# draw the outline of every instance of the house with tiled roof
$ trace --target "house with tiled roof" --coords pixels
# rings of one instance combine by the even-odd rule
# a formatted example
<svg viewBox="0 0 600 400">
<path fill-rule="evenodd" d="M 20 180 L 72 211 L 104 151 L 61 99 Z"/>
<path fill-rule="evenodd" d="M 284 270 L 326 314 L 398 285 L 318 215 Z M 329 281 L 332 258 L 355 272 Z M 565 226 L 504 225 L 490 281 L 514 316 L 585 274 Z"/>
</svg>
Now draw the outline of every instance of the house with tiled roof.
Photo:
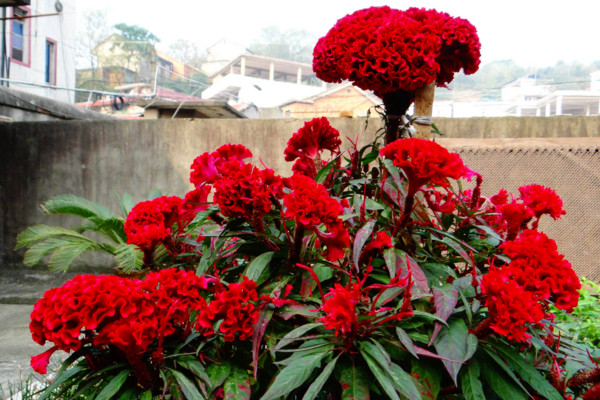
<svg viewBox="0 0 600 400">
<path fill-rule="evenodd" d="M 312 96 L 301 99 L 291 101 L 280 106 L 284 117 L 308 119 L 318 117 L 363 117 L 369 115 L 378 116 L 374 109 L 377 105 L 381 104 L 381 100 L 371 92 L 363 90 L 347 82 L 335 85 Z"/>
</svg>

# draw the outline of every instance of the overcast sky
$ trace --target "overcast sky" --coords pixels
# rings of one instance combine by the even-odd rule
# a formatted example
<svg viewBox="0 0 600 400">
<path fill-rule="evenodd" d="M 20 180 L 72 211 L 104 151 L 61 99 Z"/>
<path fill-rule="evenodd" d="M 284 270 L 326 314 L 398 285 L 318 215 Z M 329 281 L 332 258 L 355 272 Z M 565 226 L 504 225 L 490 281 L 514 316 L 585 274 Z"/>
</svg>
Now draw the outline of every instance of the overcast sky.
<svg viewBox="0 0 600 400">
<path fill-rule="evenodd" d="M 162 39 L 159 48 L 166 49 L 175 39 L 184 38 L 196 43 L 203 49 L 223 38 L 228 38 L 244 45 L 248 45 L 257 39 L 263 27 L 276 26 L 283 31 L 290 29 L 304 29 L 319 37 L 325 35 L 338 19 L 354 11 L 371 6 L 386 5 L 400 9 L 411 7 L 434 8 L 454 16 L 468 19 L 477 28 L 482 46 L 482 62 L 513 58 L 520 66 L 541 67 L 553 65 L 559 61 L 588 63 L 600 59 L 599 29 L 600 23 L 600 0 L 545 1 L 535 0 L 507 0 L 499 1 L 477 0 L 443 0 L 383 1 L 346 0 L 342 1 L 322 0 L 262 0 L 246 1 L 234 0 L 218 1 L 194 0 L 172 1 L 142 0 L 76 0 L 78 16 L 91 10 L 107 10 L 108 24 L 124 23 L 143 27 Z"/>
</svg>

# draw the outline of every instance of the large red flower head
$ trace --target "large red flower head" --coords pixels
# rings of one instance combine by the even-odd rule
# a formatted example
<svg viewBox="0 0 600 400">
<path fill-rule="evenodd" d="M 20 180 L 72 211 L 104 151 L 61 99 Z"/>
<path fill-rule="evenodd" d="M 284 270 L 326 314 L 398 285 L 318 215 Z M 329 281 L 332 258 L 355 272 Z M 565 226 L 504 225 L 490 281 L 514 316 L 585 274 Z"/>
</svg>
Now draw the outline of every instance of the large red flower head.
<svg viewBox="0 0 600 400">
<path fill-rule="evenodd" d="M 436 80 L 438 86 L 443 86 L 452 81 L 455 73 L 463 69 L 466 74 L 471 74 L 477 71 L 480 61 L 480 43 L 475 27 L 466 20 L 452 17 L 447 13 L 417 8 L 411 8 L 405 11 L 393 9 L 387 6 L 369 8 L 357 11 L 339 20 L 327 34 L 318 41 L 313 53 L 313 68 L 319 78 L 327 82 L 339 82 L 349 80 L 362 89 L 372 90 L 381 98 L 385 93 L 400 91 L 411 92 Z"/>
<path fill-rule="evenodd" d="M 129 213 L 125 222 L 124 229 L 127 236 L 127 243 L 136 245 L 145 251 L 150 251 L 171 234 L 171 227 L 180 218 L 180 209 L 183 204 L 183 200 L 175 196 L 162 196 L 152 200 L 141 202 L 135 205 Z"/>
<path fill-rule="evenodd" d="M 246 159 L 252 157 L 251 151 L 242 145 L 232 144 L 225 144 L 212 153 L 203 153 L 194 160 L 191 166 L 190 182 L 197 188 L 205 184 L 211 184 L 217 181 L 223 175 L 223 168 L 228 162 L 235 161 L 241 162 Z"/>
<path fill-rule="evenodd" d="M 519 285 L 532 293 L 539 299 L 553 301 L 558 308 L 571 312 L 578 302 L 581 284 L 570 263 L 558 251 L 555 241 L 547 237 L 544 233 L 529 229 L 525 229 L 516 240 L 507 241 L 500 246 L 501 250 L 513 260 L 503 268 Z"/>
<path fill-rule="evenodd" d="M 343 213 L 343 207 L 339 202 L 330 196 L 324 186 L 310 178 L 303 175 L 294 175 L 290 180 L 292 191 L 284 196 L 285 217 L 295 220 L 300 226 L 314 231 L 321 242 L 328 247 L 323 257 L 331 261 L 335 261 L 342 257 L 346 248 L 350 245 L 350 237 L 342 222 L 339 218 Z M 326 227 L 324 232 L 319 227 L 322 223 Z"/>
<path fill-rule="evenodd" d="M 325 296 L 322 308 L 325 314 L 320 320 L 326 329 L 334 329 L 336 338 L 340 332 L 345 336 L 356 333 L 358 326 L 358 319 L 356 307 L 360 299 L 361 293 L 360 286 L 357 282 L 348 289 L 336 283 Z"/>
<path fill-rule="evenodd" d="M 505 271 L 492 268 L 490 272 L 483 276 L 481 284 L 482 293 L 486 296 L 485 304 L 488 309 L 489 315 L 491 322 L 490 328 L 497 333 L 506 337 L 511 340 L 525 342 L 531 338 L 531 335 L 527 334 L 528 325 L 540 324 L 540 322 L 545 316 L 543 309 L 534 294 L 526 290 L 508 276 Z"/>
<path fill-rule="evenodd" d="M 271 210 L 272 206 L 271 200 L 272 196 L 279 198 L 282 194 L 282 187 L 281 178 L 268 169 L 261 170 L 250 164 L 237 161 L 231 161 L 223 166 L 224 175 L 214 183 L 215 190 L 214 201 L 218 204 L 223 215 L 234 218 L 241 217 L 251 221 L 258 221 Z"/>
<path fill-rule="evenodd" d="M 315 118 L 307 122 L 290 138 L 284 151 L 286 161 L 292 161 L 299 157 L 306 157 L 314 159 L 324 150 L 328 150 L 333 154 L 338 154 L 340 150 L 341 141 L 339 137 L 339 131 L 332 127 L 326 117 L 320 118 Z"/>
<path fill-rule="evenodd" d="M 520 195 L 525 205 L 531 209 L 537 218 L 545 214 L 549 214 L 555 221 L 567 213 L 563 208 L 563 204 L 562 200 L 553 189 L 537 184 L 531 184 L 519 188 Z"/>
<path fill-rule="evenodd" d="M 412 197 L 424 184 L 429 183 L 446 187 L 450 186 L 447 178 L 458 179 L 466 175 L 469 171 L 463 163 L 460 157 L 455 153 L 451 153 L 446 149 L 434 142 L 428 140 L 415 138 L 397 140 L 388 145 L 381 150 L 381 155 L 386 158 L 392 160 L 393 164 L 404 171 L 409 182 L 408 195 Z"/>
</svg>

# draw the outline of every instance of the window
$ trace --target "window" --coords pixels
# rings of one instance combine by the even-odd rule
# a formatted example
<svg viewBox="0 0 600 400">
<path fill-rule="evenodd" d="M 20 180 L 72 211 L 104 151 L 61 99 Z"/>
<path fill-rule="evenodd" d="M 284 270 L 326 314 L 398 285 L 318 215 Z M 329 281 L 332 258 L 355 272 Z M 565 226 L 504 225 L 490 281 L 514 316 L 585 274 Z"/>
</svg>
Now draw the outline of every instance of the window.
<svg viewBox="0 0 600 400">
<path fill-rule="evenodd" d="M 56 85 L 56 42 L 50 39 L 47 39 L 45 49 L 45 82 L 51 85 Z"/>
<path fill-rule="evenodd" d="M 11 60 L 29 67 L 29 43 L 30 37 L 29 33 L 30 29 L 29 23 L 29 19 L 26 18 L 22 19 L 13 19 L 11 26 Z M 13 7 L 13 17 L 24 17 L 28 15 L 28 11 L 26 8 L 18 7 Z"/>
</svg>

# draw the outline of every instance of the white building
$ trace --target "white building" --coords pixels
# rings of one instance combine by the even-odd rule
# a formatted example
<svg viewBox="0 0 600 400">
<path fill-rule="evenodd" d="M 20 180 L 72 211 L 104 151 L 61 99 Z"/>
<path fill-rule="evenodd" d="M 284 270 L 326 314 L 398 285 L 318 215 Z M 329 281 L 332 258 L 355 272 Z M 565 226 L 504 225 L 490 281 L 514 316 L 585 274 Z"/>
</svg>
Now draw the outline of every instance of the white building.
<svg viewBox="0 0 600 400">
<path fill-rule="evenodd" d="M 22 91 L 68 103 L 74 103 L 74 91 L 55 88 L 75 88 L 75 48 L 76 44 L 75 7 L 75 0 L 18 0 L 6 1 L 0 0 L 4 29 L 0 28 L 0 32 L 5 32 L 5 37 L 0 40 L 0 72 L 1 84 Z M 8 3 L 22 5 L 8 7 Z"/>
<path fill-rule="evenodd" d="M 278 59 L 250 54 L 243 54 L 232 60 L 211 77 L 212 85 L 202 93 L 202 98 L 228 101 L 232 104 L 253 104 L 260 108 L 274 108 L 292 100 L 301 99 L 312 96 L 324 90 L 324 83 L 318 79 L 312 69 L 312 65 L 303 63 Z"/>
</svg>

